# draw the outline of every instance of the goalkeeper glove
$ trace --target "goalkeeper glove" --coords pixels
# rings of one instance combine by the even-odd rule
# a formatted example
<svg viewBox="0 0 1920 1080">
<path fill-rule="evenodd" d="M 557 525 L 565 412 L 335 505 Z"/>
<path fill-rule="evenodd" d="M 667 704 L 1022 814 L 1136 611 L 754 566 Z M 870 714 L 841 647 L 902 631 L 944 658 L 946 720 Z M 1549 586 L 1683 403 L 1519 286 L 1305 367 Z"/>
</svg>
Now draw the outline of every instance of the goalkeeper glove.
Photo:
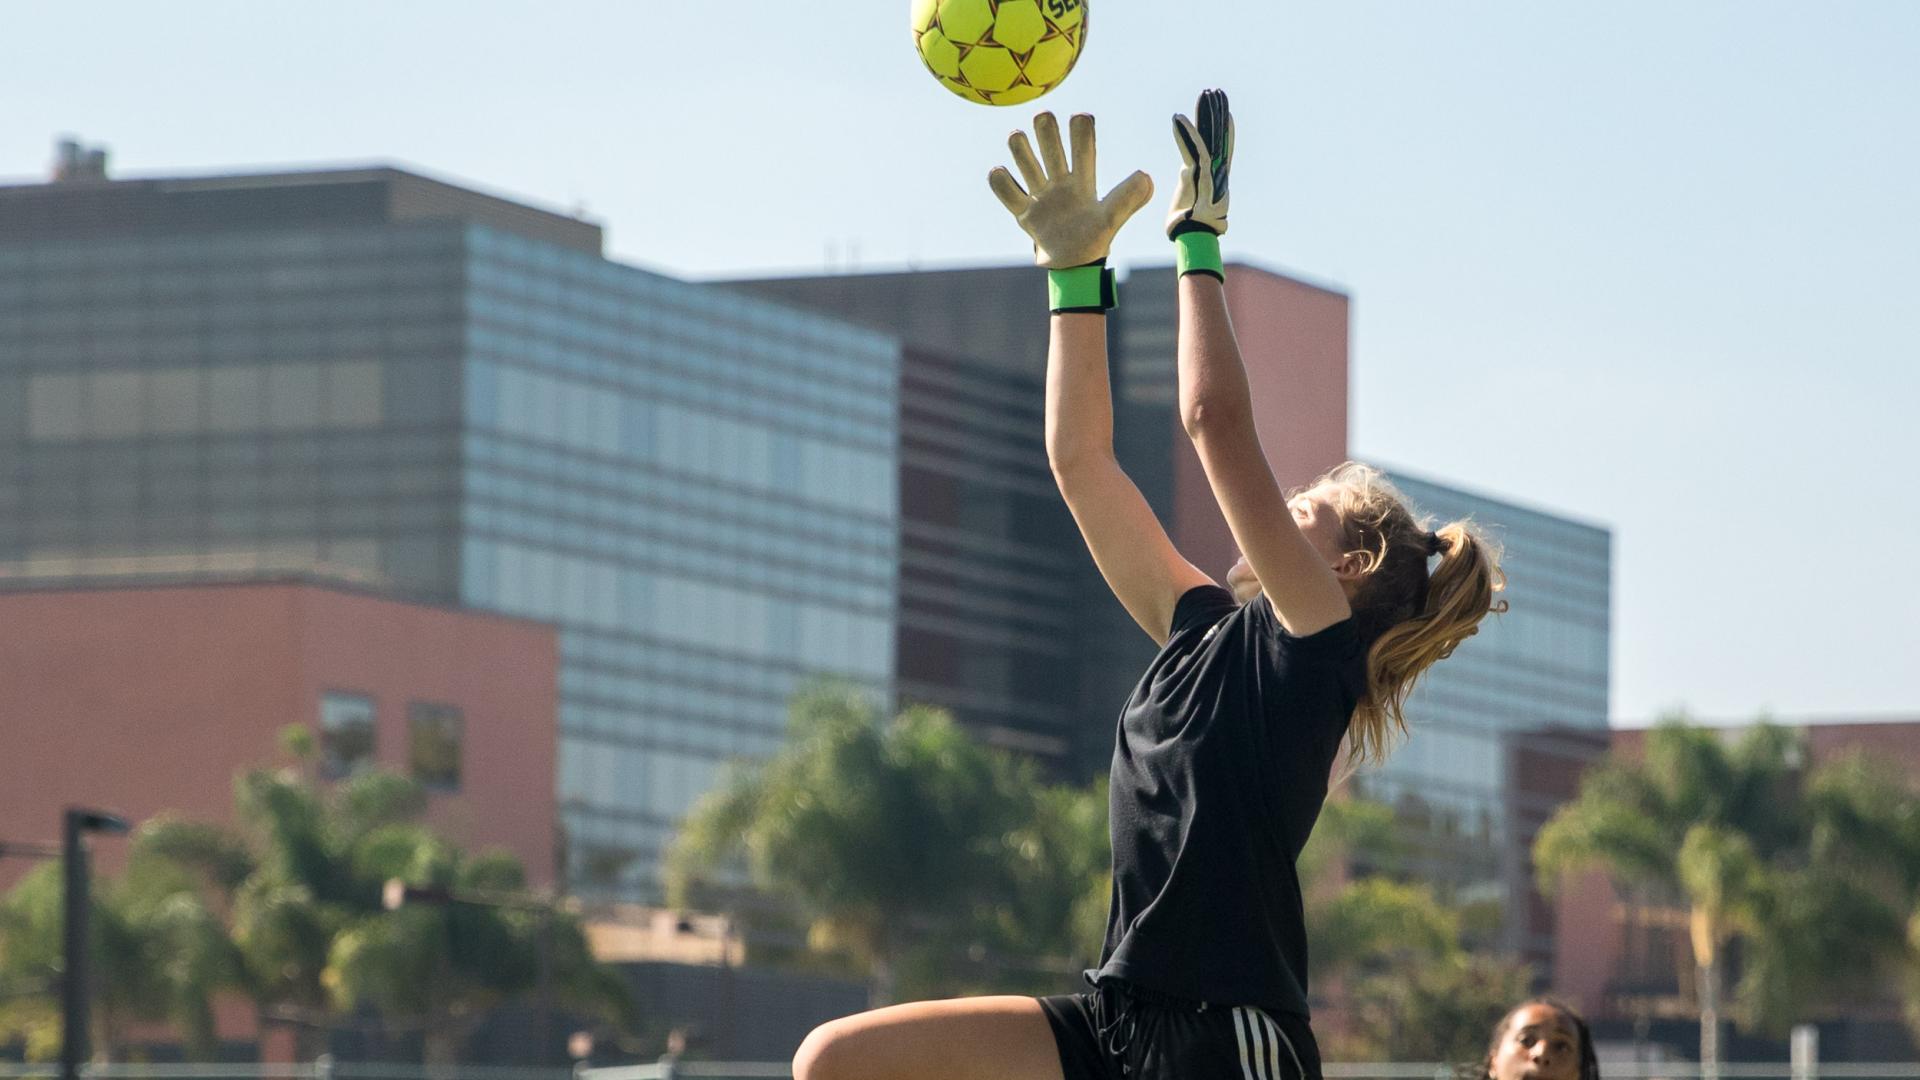
<svg viewBox="0 0 1920 1080">
<path fill-rule="evenodd" d="M 1166 221 L 1169 238 L 1203 229 L 1218 237 L 1226 232 L 1229 197 L 1229 174 L 1234 142 L 1234 126 L 1224 91 L 1208 90 L 1201 94 L 1196 109 L 1198 123 L 1182 114 L 1173 118 L 1176 140 L 1184 160 L 1179 185 Z"/>
<path fill-rule="evenodd" d="M 1070 118 L 1073 160 L 1069 166 L 1056 118 L 1048 111 L 1035 116 L 1034 129 L 1040 152 L 1038 160 L 1024 132 L 1015 131 L 1008 142 L 1015 163 L 1027 183 L 1024 189 L 1004 167 L 996 167 L 989 175 L 990 188 L 1034 242 L 1036 264 L 1054 271 L 1096 264 L 1107 256 L 1114 237 L 1125 222 L 1151 199 L 1153 185 L 1147 173 L 1136 171 L 1101 199 L 1095 186 L 1095 126 L 1093 117 L 1082 113 Z"/>
</svg>

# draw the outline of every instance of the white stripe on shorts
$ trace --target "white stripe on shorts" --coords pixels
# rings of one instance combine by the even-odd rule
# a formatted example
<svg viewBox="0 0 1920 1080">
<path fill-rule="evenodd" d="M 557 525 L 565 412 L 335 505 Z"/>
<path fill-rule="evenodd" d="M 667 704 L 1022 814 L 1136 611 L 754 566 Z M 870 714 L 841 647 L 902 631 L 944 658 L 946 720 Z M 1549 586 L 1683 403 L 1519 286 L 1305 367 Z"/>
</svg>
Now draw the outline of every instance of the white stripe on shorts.
<svg viewBox="0 0 1920 1080">
<path fill-rule="evenodd" d="M 1241 1010 L 1237 1007 L 1232 1010 L 1232 1016 L 1240 1053 L 1240 1057 L 1243 1071 L 1243 1080 L 1254 1080 L 1249 1065 L 1248 1051 L 1246 1031 L 1242 1025 Z"/>
<path fill-rule="evenodd" d="M 1277 1079 L 1287 1075 L 1282 1071 L 1279 1053 L 1279 1044 L 1281 1036 L 1276 1023 L 1263 1010 L 1255 1009 L 1256 1013 L 1268 1028 L 1267 1049 L 1270 1075 Z M 1305 1080 L 1297 1075 L 1292 1080 Z"/>
<path fill-rule="evenodd" d="M 1274 1073 L 1276 1077 L 1282 1075 L 1277 1050 L 1277 1044 L 1284 1044 L 1294 1065 L 1296 1080 L 1306 1080 L 1304 1067 L 1290 1039 L 1276 1022 L 1262 1010 L 1256 1010 L 1271 1030 L 1276 1042 L 1272 1048 Z"/>
<path fill-rule="evenodd" d="M 1234 1007 L 1233 1014 L 1243 1069 L 1243 1080 L 1267 1080 L 1258 1029 L 1245 1007 Z M 1251 1054 L 1249 1047 L 1250 1037 L 1252 1042 Z"/>
</svg>

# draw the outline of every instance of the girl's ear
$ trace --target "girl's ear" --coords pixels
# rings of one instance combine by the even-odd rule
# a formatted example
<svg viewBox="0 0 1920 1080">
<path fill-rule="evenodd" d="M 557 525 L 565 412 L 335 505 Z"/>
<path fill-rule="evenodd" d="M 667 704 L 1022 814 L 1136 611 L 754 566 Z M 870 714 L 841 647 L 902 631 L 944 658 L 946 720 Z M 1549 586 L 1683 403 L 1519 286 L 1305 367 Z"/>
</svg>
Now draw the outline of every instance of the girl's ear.
<svg viewBox="0 0 1920 1080">
<path fill-rule="evenodd" d="M 1331 566 L 1337 579 L 1343 582 L 1356 581 L 1373 571 L 1375 559 L 1370 552 L 1360 551 L 1349 551 L 1341 556 L 1339 560 Z"/>
</svg>

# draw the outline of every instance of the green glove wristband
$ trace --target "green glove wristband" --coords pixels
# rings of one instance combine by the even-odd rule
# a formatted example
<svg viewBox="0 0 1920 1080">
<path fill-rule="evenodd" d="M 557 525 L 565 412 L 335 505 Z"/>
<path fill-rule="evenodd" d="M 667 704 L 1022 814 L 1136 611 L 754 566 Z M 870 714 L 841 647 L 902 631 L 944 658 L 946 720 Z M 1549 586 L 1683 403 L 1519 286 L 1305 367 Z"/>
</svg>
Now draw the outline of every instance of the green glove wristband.
<svg viewBox="0 0 1920 1080">
<path fill-rule="evenodd" d="M 1102 261 L 1073 268 L 1048 270 L 1048 281 L 1050 308 L 1053 314 L 1076 313 L 1103 314 L 1117 305 L 1117 289 L 1113 273 Z"/>
<path fill-rule="evenodd" d="M 1209 274 L 1224 282 L 1224 266 L 1220 251 L 1220 237 L 1206 228 L 1196 228 L 1178 233 L 1174 238 L 1177 255 L 1177 276 L 1184 276 L 1189 273 L 1202 273 Z"/>
</svg>

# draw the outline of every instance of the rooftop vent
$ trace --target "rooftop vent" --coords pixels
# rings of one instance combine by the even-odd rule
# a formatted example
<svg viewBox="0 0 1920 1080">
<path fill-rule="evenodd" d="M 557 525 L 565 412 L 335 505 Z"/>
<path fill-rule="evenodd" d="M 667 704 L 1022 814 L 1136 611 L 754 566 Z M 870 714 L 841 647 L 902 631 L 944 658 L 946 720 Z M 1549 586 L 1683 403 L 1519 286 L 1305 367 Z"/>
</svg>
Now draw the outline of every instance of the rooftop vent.
<svg viewBox="0 0 1920 1080">
<path fill-rule="evenodd" d="M 103 181 L 107 179 L 108 150 L 104 146 L 94 147 L 84 147 L 77 138 L 67 137 L 58 140 L 52 180 L 57 183 L 89 181 Z"/>
</svg>

